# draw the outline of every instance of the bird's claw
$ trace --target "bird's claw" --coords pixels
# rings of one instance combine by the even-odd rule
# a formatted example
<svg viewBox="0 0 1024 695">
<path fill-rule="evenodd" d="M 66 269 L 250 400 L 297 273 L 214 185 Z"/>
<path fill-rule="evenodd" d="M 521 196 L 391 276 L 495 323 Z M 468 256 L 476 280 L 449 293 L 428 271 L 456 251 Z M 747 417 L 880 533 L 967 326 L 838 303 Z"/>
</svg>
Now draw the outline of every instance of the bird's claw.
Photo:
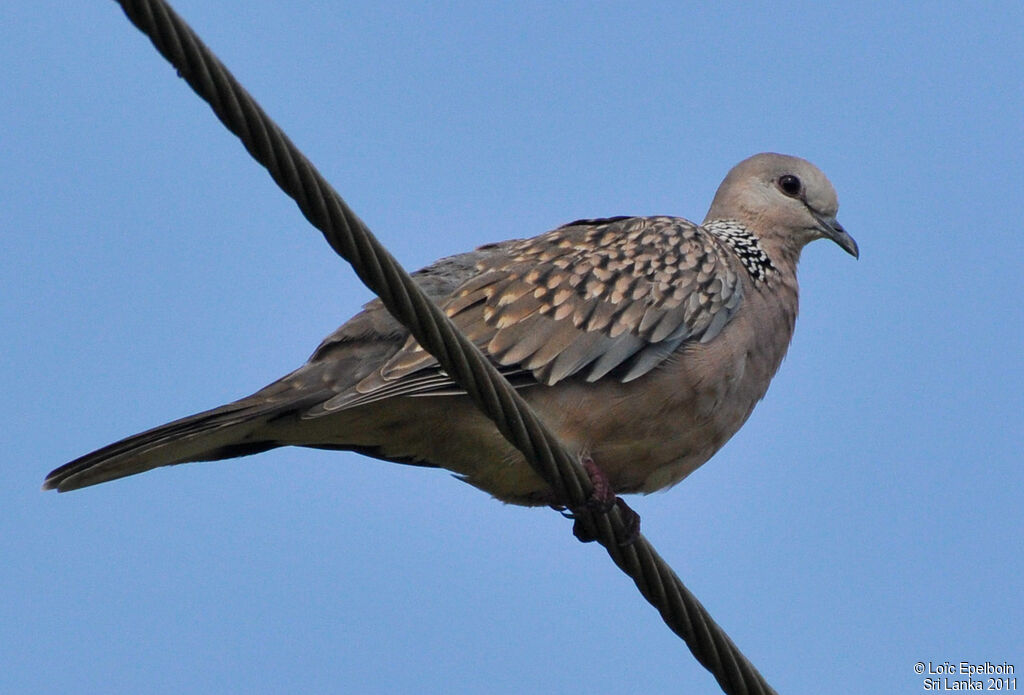
<svg viewBox="0 0 1024 695">
<path fill-rule="evenodd" d="M 640 517 L 626 502 L 616 495 L 608 477 L 593 460 L 590 456 L 585 456 L 580 460 L 592 483 L 593 491 L 585 506 L 589 512 L 597 514 L 607 514 L 617 506 L 622 517 L 626 532 L 618 541 L 619 546 L 627 546 L 636 541 L 640 533 Z M 577 515 L 563 510 L 563 516 L 574 519 L 573 535 L 582 542 L 592 542 L 597 540 Z"/>
</svg>

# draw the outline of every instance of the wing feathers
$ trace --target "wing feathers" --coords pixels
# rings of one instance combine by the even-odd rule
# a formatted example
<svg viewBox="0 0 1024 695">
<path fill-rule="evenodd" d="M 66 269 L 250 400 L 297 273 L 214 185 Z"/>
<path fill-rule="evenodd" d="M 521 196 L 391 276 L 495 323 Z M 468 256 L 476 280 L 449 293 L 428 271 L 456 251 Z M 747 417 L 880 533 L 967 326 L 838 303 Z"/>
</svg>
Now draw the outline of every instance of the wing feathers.
<svg viewBox="0 0 1024 695">
<path fill-rule="evenodd" d="M 577 373 L 590 381 L 613 377 L 627 382 L 657 367 L 687 340 L 712 341 L 729 322 L 740 302 L 743 287 L 732 265 L 737 262 L 713 236 L 700 227 L 679 218 L 659 217 L 651 218 L 613 218 L 575 223 L 532 239 L 514 241 L 480 248 L 471 277 L 455 287 L 441 305 L 454 322 L 504 370 L 530 372 L 536 382 L 552 385 Z M 395 396 L 458 391 L 429 355 L 411 339 L 379 369 L 361 381 L 352 394 L 341 394 L 323 405 L 330 410 Z"/>
</svg>

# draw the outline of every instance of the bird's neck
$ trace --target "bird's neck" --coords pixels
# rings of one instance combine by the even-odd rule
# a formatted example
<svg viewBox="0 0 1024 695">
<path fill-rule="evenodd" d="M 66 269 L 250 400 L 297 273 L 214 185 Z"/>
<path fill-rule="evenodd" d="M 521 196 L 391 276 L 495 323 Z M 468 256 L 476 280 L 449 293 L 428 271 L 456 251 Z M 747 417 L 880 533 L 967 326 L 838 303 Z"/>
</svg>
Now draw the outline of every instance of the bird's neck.
<svg viewBox="0 0 1024 695">
<path fill-rule="evenodd" d="M 784 309 L 778 317 L 781 326 L 772 328 L 784 327 L 785 336 L 783 345 L 787 344 L 794 327 L 798 305 L 799 290 L 796 275 L 796 269 L 803 244 L 787 243 L 787 238 L 770 235 L 761 238 L 753 234 L 747 226 L 737 220 L 727 219 L 704 221 L 702 226 L 731 250 L 737 257 L 747 271 L 755 288 L 786 300 L 777 303 L 779 307 Z M 786 351 L 784 346 L 779 357 Z"/>
<path fill-rule="evenodd" d="M 738 221 L 730 219 L 716 219 L 703 222 L 702 226 L 734 253 L 748 273 L 755 284 L 762 284 L 770 279 L 777 271 L 774 260 L 759 238 L 752 233 L 747 226 Z"/>
<path fill-rule="evenodd" d="M 791 238 L 784 238 L 770 237 L 761 241 L 762 246 L 774 265 L 782 275 L 795 278 L 796 270 L 804 243 L 794 244 Z"/>
<path fill-rule="evenodd" d="M 770 284 L 780 276 L 793 278 L 795 283 L 795 273 L 803 243 L 790 243 L 792 238 L 770 235 L 763 238 L 757 236 L 743 223 L 733 219 L 713 219 L 704 222 L 702 226 L 735 254 L 747 271 L 755 285 Z"/>
</svg>

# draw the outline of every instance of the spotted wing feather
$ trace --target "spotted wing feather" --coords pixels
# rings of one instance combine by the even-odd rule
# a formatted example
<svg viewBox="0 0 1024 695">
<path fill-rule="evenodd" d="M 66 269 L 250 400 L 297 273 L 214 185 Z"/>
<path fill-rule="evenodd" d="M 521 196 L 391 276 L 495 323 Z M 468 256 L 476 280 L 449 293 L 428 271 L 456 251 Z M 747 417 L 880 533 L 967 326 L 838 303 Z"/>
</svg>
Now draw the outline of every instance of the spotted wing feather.
<svg viewBox="0 0 1024 695">
<path fill-rule="evenodd" d="M 698 226 L 677 217 L 630 217 L 578 221 L 531 239 L 507 242 L 478 249 L 471 277 L 457 286 L 440 304 L 454 323 L 508 375 L 532 377 L 526 381 L 551 385 L 574 375 L 593 381 L 610 376 L 626 382 L 640 377 L 659 365 L 687 340 L 711 340 L 728 322 L 742 299 L 742 285 L 721 242 Z M 353 393 L 339 395 L 326 409 L 347 407 L 395 395 L 413 395 L 451 391 L 453 385 L 431 356 L 411 338 L 379 368 L 359 382 Z"/>
</svg>

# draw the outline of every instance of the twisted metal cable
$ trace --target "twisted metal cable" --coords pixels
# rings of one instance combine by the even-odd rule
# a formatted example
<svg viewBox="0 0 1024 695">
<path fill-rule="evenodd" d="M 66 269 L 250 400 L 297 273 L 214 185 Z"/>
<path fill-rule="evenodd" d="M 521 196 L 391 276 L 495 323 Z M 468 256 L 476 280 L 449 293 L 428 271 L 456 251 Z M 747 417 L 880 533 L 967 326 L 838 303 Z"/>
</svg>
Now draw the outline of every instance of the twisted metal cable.
<svg viewBox="0 0 1024 695">
<path fill-rule="evenodd" d="M 631 577 L 642 594 L 661 614 L 668 626 L 686 642 L 697 660 L 712 673 L 725 693 L 740 695 L 776 693 L 683 584 L 642 535 L 626 546 L 620 543 L 630 533 L 617 506 L 607 513 L 592 512 L 585 507 L 594 489 L 586 473 L 524 401 L 475 346 L 458 331 L 443 312 L 430 301 L 345 202 L 178 15 L 162 0 L 117 0 L 132 23 L 144 33 L 200 97 L 207 101 L 222 123 L 241 140 L 248 152 L 264 166 L 281 189 L 294 199 L 303 215 L 323 233 L 330 246 L 350 263 L 359 277 L 475 402 L 575 514 L 584 531 L 603 546 L 617 566 Z"/>
</svg>

